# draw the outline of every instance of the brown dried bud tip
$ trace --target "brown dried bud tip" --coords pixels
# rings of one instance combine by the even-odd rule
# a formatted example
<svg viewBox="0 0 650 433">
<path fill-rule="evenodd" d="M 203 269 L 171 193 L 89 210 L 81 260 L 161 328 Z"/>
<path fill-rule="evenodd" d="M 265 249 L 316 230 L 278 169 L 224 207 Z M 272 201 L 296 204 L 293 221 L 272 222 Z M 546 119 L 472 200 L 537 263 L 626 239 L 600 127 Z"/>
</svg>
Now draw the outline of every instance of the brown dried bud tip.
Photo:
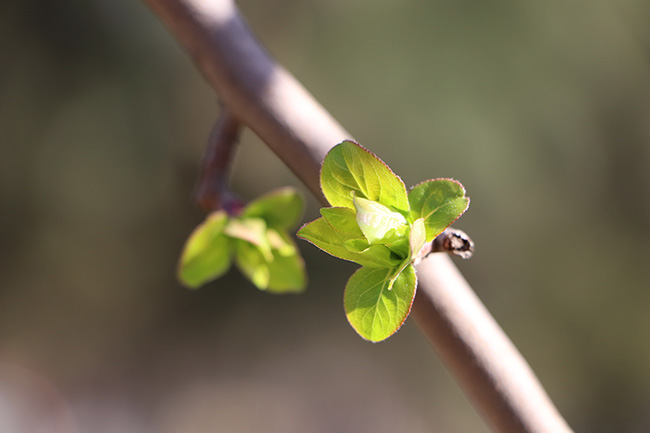
<svg viewBox="0 0 650 433">
<path fill-rule="evenodd" d="M 460 257 L 464 259 L 468 259 L 472 256 L 474 248 L 474 243 L 465 232 L 457 229 L 447 229 L 432 241 L 431 247 L 431 253 L 438 252 L 443 252 Z"/>
</svg>

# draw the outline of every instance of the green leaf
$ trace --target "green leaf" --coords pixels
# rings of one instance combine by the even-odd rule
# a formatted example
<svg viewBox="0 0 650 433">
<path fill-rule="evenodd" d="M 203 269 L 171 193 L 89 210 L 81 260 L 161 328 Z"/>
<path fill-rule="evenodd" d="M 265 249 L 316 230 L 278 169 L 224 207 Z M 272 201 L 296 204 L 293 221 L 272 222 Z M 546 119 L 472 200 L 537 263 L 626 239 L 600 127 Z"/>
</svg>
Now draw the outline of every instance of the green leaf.
<svg viewBox="0 0 650 433">
<path fill-rule="evenodd" d="M 406 220 L 402 214 L 392 211 L 382 204 L 359 197 L 354 197 L 353 202 L 357 211 L 356 216 L 356 222 L 370 244 L 384 243 L 389 242 L 386 235 L 392 230 L 395 235 L 404 234 L 408 228 Z"/>
<path fill-rule="evenodd" d="M 329 254 L 339 258 L 357 263 L 363 266 L 376 267 L 394 266 L 402 260 L 392 257 L 391 251 L 383 245 L 369 245 L 364 238 L 357 238 L 352 234 L 337 230 L 329 224 L 324 216 L 303 226 L 297 233 L 298 237 L 308 241 Z M 352 248 L 352 244 L 356 244 L 356 248 Z"/>
<path fill-rule="evenodd" d="M 288 235 L 269 229 L 269 237 L 272 245 L 277 246 L 280 242 L 280 248 L 272 248 L 270 258 L 257 246 L 243 240 L 235 240 L 235 257 L 236 263 L 241 272 L 259 289 L 275 293 L 295 293 L 303 291 L 306 285 L 306 276 L 304 263 L 297 247 Z"/>
<path fill-rule="evenodd" d="M 292 252 L 290 252 L 285 248 L 283 254 L 278 250 L 273 250 L 273 260 L 268 265 L 270 276 L 268 287 L 269 292 L 278 293 L 296 293 L 301 292 L 305 289 L 307 280 L 306 275 L 304 262 L 297 248 L 294 243 Z M 293 245 L 293 242 L 289 240 Z"/>
<path fill-rule="evenodd" d="M 413 222 L 409 236 L 410 258 L 416 258 L 419 253 L 426 242 L 426 230 L 423 218 L 418 218 Z"/>
<path fill-rule="evenodd" d="M 408 197 L 411 209 L 410 214 L 412 221 L 423 217 L 426 230 L 426 237 L 425 242 L 430 242 L 464 213 L 469 205 L 469 198 L 465 197 L 465 188 L 458 182 L 451 179 L 437 179 L 423 182 L 417 185 L 409 192 Z"/>
<path fill-rule="evenodd" d="M 224 230 L 225 234 L 233 238 L 240 239 L 256 246 L 268 261 L 272 259 L 271 247 L 267 235 L 267 227 L 265 221 L 260 218 L 247 218 L 239 217 L 229 221 Z"/>
<path fill-rule="evenodd" d="M 401 259 L 405 259 L 409 257 L 410 252 L 409 243 L 409 239 L 407 234 L 409 231 L 408 225 L 404 230 L 397 231 L 396 229 L 390 230 L 386 237 L 386 242 L 384 245 L 392 251 L 395 255 Z"/>
<path fill-rule="evenodd" d="M 279 232 L 274 229 L 268 229 L 266 234 L 268 239 L 269 244 L 273 252 L 277 251 L 280 255 L 285 256 L 296 254 L 297 248 L 294 243 L 291 239 L 286 232 Z"/>
<path fill-rule="evenodd" d="M 400 255 L 396 255 L 390 248 L 384 245 L 375 244 L 377 245 L 371 245 L 359 252 L 359 254 L 365 262 L 369 262 L 370 264 L 364 266 L 375 267 L 394 267 L 402 261 L 402 257 Z M 357 261 L 358 264 L 363 264 Z"/>
<path fill-rule="evenodd" d="M 186 287 L 196 288 L 219 277 L 227 272 L 231 265 L 229 239 L 222 233 L 229 219 L 224 211 L 217 211 L 209 215 L 190 235 L 183 249 L 180 260 L 178 272 L 178 278 Z"/>
<path fill-rule="evenodd" d="M 304 206 L 302 198 L 293 187 L 285 187 L 273 191 L 258 198 L 247 205 L 242 213 L 242 217 L 249 217 L 260 218 L 266 221 L 267 226 L 282 230 L 287 230 L 296 225 L 301 217 Z"/>
<path fill-rule="evenodd" d="M 356 215 L 355 211 L 349 208 L 341 207 L 334 207 L 330 208 L 321 208 L 320 213 L 325 219 L 334 229 L 351 238 L 366 240 L 364 234 L 360 229 L 356 219 Z"/>
<path fill-rule="evenodd" d="M 414 269 L 412 265 L 408 265 L 395 279 L 392 289 L 389 289 L 390 282 L 397 270 L 396 268 L 371 268 L 363 267 L 355 272 L 347 283 L 344 296 L 344 305 L 349 324 L 365 339 L 375 342 L 382 341 L 396 332 L 404 322 L 410 311 L 416 288 L 416 278 Z"/>
<path fill-rule="evenodd" d="M 354 209 L 353 195 L 380 203 L 407 214 L 409 210 L 409 205 L 405 186 L 401 179 L 382 161 L 371 152 L 354 142 L 350 141 L 344 141 L 330 150 L 323 162 L 320 177 L 322 190 L 329 203 L 333 206 Z"/>
<path fill-rule="evenodd" d="M 236 265 L 245 276 L 260 290 L 265 290 L 269 287 L 270 277 L 270 271 L 267 260 L 264 255 L 257 246 L 246 241 L 238 240 L 234 240 Z"/>
</svg>

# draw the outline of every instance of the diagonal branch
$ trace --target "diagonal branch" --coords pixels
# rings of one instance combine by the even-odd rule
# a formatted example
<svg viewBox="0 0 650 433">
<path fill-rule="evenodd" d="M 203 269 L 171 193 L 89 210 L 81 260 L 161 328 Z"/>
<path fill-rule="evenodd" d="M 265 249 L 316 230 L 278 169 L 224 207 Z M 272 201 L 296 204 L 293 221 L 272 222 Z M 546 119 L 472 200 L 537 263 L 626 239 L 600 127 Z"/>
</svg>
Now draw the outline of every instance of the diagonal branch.
<svg viewBox="0 0 650 433">
<path fill-rule="evenodd" d="M 351 138 L 293 77 L 273 61 L 256 40 L 239 14 L 232 0 L 144 0 L 161 19 L 192 57 L 205 77 L 237 119 L 250 128 L 268 145 L 324 204 L 318 181 L 320 165 L 327 151 L 336 143 Z M 417 323 L 475 405 L 499 433 L 571 433 L 570 429 L 555 408 L 528 365 L 476 296 L 447 255 L 435 254 L 418 265 L 419 287 L 413 310 Z"/>
<path fill-rule="evenodd" d="M 144 0 L 157 14 L 192 57 L 208 82 L 235 117 L 252 130 L 274 151 L 317 197 L 324 200 L 320 189 L 318 175 L 321 163 L 328 149 L 341 140 L 352 138 L 313 98 L 288 72 L 274 62 L 253 36 L 245 22 L 241 19 L 232 0 Z"/>
</svg>

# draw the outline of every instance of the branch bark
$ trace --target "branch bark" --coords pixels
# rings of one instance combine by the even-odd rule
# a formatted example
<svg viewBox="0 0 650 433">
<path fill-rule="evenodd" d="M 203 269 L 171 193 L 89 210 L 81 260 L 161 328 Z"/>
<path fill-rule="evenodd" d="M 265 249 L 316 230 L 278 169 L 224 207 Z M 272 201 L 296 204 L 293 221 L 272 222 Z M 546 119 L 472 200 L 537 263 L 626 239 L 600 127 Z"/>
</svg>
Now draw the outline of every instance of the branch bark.
<svg viewBox="0 0 650 433">
<path fill-rule="evenodd" d="M 321 202 L 326 203 L 318 185 L 320 165 L 328 150 L 337 143 L 351 137 L 287 71 L 273 61 L 252 34 L 231 0 L 144 0 L 160 18 L 192 57 L 207 80 L 237 119 L 250 128 L 276 153 Z M 494 320 L 447 256 L 438 254 L 422 261 L 418 267 L 419 286 L 412 313 L 417 323 L 475 405 L 496 431 L 504 433 L 571 433 L 570 429 L 558 412 L 526 362 Z"/>
<path fill-rule="evenodd" d="M 234 151 L 239 139 L 241 126 L 238 120 L 232 115 L 227 107 L 223 107 L 219 117 L 210 134 L 202 162 L 198 183 L 194 196 L 197 203 L 207 212 L 223 209 L 230 215 L 237 215 L 245 205 L 232 192 L 229 185 L 229 177 L 234 155 Z"/>
</svg>

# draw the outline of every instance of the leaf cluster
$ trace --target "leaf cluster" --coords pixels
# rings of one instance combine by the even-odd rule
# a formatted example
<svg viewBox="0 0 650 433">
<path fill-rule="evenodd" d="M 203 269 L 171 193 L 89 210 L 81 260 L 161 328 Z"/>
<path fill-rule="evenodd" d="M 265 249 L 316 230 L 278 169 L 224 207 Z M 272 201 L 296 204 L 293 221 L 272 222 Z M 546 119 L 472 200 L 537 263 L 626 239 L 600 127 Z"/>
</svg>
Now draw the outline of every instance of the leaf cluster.
<svg viewBox="0 0 650 433">
<path fill-rule="evenodd" d="M 320 209 L 321 217 L 305 225 L 299 230 L 298 235 L 329 254 L 362 265 L 349 279 L 345 289 L 344 305 L 348 321 L 363 338 L 375 342 L 386 339 L 400 328 L 409 314 L 416 290 L 416 276 L 414 262 L 425 243 L 430 242 L 463 214 L 469 204 L 464 187 L 457 181 L 450 179 L 436 179 L 423 182 L 413 187 L 408 193 L 402 180 L 379 158 L 356 142 L 344 141 L 331 149 L 324 159 L 320 175 L 321 188 L 331 207 Z"/>
<path fill-rule="evenodd" d="M 282 188 L 267 194 L 249 203 L 239 215 L 232 217 L 222 210 L 211 213 L 190 235 L 184 246 L 179 263 L 178 276 L 180 281 L 189 288 L 196 288 L 225 274 L 230 268 L 233 261 L 243 274 L 256 286 L 261 290 L 278 293 L 300 292 L 305 289 L 306 279 L 304 263 L 299 251 L 287 230 L 297 224 L 303 212 L 303 200 L 293 188 Z"/>
</svg>

